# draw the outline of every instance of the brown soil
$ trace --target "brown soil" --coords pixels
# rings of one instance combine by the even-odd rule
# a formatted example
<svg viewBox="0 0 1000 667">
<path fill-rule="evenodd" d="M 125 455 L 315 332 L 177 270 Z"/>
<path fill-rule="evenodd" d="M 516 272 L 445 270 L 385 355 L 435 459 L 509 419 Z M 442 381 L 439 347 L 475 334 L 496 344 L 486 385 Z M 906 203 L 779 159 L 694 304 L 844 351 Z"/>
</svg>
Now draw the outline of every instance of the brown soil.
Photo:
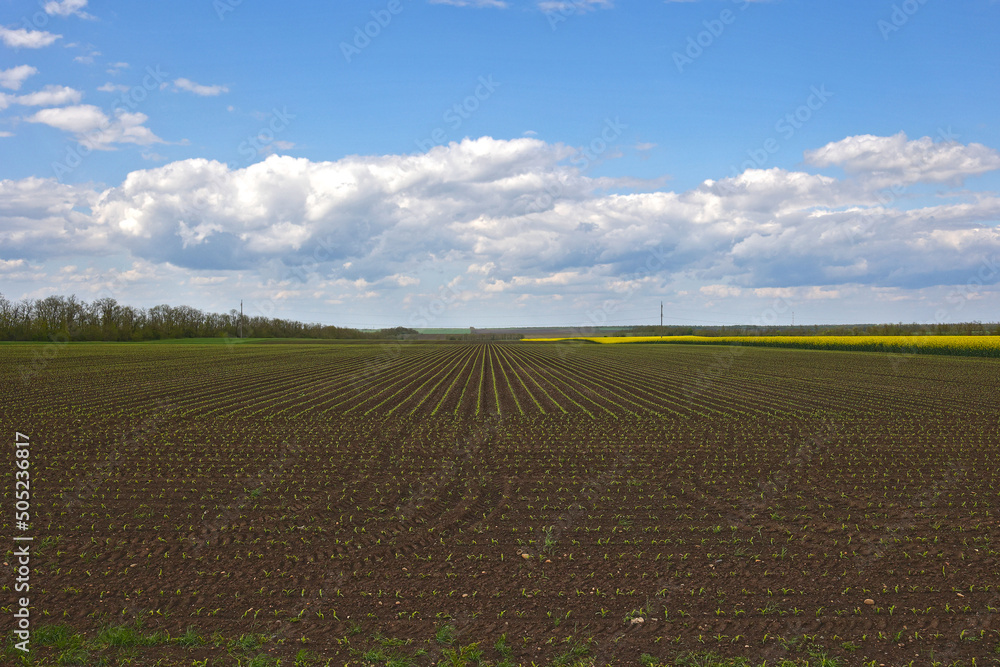
<svg viewBox="0 0 1000 667">
<path fill-rule="evenodd" d="M 492 644 L 505 633 L 517 664 L 546 664 L 576 641 L 587 642 L 596 664 L 636 665 L 644 652 L 668 663 L 685 651 L 707 651 L 772 663 L 779 656 L 807 656 L 794 645 L 821 646 L 848 665 L 988 660 L 998 642 L 998 455 L 997 360 L 912 357 L 893 371 L 877 354 L 748 349 L 725 364 L 712 347 L 614 351 L 587 345 L 559 355 L 550 348 L 522 345 L 473 351 L 485 355 L 480 415 L 474 415 L 481 365 L 456 358 L 469 348 L 414 347 L 378 366 L 375 390 L 330 410 L 367 353 L 377 358 L 378 350 L 267 346 L 172 356 L 164 347 L 142 348 L 138 370 L 109 347 L 71 347 L 28 387 L 9 376 L 3 423 L 32 437 L 33 509 L 32 614 L 40 622 L 63 622 L 93 635 L 100 623 L 143 617 L 145 626 L 179 635 L 190 626 L 204 637 L 261 633 L 271 638 L 264 650 L 290 660 L 302 646 L 340 666 L 376 643 L 372 635 L 408 640 L 430 651 L 417 664 L 436 664 L 443 647 L 433 637 L 442 626 L 453 625 L 456 646 L 479 641 L 490 661 L 501 659 Z M 134 664 L 153 664 L 153 655 L 180 661 L 226 656 L 224 648 L 145 648 Z M 410 392 L 450 362 L 449 374 L 423 385 L 432 395 L 422 403 Z M 440 355 L 440 361 L 420 367 L 424 355 Z"/>
</svg>

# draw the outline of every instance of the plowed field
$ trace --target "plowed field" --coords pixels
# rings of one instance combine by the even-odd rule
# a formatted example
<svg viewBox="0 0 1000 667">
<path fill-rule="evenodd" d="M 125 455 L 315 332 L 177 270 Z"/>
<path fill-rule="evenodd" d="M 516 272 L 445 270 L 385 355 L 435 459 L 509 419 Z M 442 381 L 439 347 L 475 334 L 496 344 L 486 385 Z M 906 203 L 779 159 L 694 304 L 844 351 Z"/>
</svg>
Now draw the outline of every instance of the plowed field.
<svg viewBox="0 0 1000 667">
<path fill-rule="evenodd" d="M 990 664 L 1000 643 L 1000 471 L 1000 360 L 758 348 L 515 343 L 467 344 L 7 345 L 0 347 L 0 415 L 11 442 L 18 431 L 31 439 L 32 651 L 36 660 L 160 664 L 270 664 L 393 665 L 417 664 L 574 665 L 672 664 L 694 654 L 817 663 L 823 653 L 845 665 Z M 2 534 L 14 535 L 14 463 L 3 486 Z M 108 631 L 128 627 L 143 641 L 112 643 Z M 4 564 L 12 569 L 15 545 L 6 537 Z M 17 598 L 9 577 L 1 605 Z M 8 637 L 14 621 L 6 606 L 2 625 Z"/>
</svg>

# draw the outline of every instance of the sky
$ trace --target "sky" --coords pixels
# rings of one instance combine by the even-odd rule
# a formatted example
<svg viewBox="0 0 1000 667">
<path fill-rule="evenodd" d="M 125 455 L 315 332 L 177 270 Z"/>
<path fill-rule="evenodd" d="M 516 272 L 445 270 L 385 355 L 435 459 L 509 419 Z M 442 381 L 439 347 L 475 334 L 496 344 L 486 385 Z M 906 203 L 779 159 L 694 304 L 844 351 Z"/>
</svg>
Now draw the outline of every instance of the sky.
<svg viewBox="0 0 1000 667">
<path fill-rule="evenodd" d="M 243 303 L 248 313 L 345 326 L 479 327 L 656 324 L 664 303 L 664 323 L 684 325 L 998 321 L 1000 314 L 1000 4 L 994 0 L 564 0 L 358 0 L 331 2 L 3 0 L 0 11 L 0 293 L 12 300 L 74 294 L 85 300 L 108 297 L 141 308 L 166 303 L 225 313 Z"/>
</svg>

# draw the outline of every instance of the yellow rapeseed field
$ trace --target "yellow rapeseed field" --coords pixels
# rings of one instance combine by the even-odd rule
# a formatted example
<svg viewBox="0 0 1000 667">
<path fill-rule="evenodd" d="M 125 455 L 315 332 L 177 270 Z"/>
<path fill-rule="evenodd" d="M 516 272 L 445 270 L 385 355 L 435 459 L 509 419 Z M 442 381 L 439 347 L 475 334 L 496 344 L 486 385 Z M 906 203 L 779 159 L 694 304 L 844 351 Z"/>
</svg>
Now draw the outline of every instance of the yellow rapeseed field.
<svg viewBox="0 0 1000 667">
<path fill-rule="evenodd" d="M 582 340 L 610 344 L 649 343 L 700 344 L 735 344 L 751 346 L 805 348 L 834 350 L 886 352 L 899 354 L 914 353 L 1000 357 L 1000 336 L 963 336 L 953 335 L 931 336 L 833 336 L 733 336 L 713 337 L 691 336 L 589 337 L 522 339 L 526 342 L 548 342 L 574 340 Z"/>
</svg>

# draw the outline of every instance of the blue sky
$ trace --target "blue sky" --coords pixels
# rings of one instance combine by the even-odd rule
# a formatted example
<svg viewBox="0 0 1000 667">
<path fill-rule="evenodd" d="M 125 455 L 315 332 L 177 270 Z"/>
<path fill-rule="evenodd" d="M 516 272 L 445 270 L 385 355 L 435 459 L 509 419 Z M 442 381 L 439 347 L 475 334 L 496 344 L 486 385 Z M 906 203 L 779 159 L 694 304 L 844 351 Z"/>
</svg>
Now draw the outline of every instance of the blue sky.
<svg viewBox="0 0 1000 667">
<path fill-rule="evenodd" d="M 259 313 L 334 324 L 440 326 L 656 322 L 662 299 L 674 324 L 795 321 L 799 323 L 996 320 L 1000 251 L 998 183 L 1000 83 L 999 4 L 989 0 L 892 2 L 535 0 L 406 0 L 340 3 L 253 3 L 230 0 L 160 3 L 7 0 L 0 25 L 0 292 L 12 300 L 74 293 L 87 300 L 107 295 L 132 305 L 182 304 L 227 311 L 242 298 Z"/>
</svg>

